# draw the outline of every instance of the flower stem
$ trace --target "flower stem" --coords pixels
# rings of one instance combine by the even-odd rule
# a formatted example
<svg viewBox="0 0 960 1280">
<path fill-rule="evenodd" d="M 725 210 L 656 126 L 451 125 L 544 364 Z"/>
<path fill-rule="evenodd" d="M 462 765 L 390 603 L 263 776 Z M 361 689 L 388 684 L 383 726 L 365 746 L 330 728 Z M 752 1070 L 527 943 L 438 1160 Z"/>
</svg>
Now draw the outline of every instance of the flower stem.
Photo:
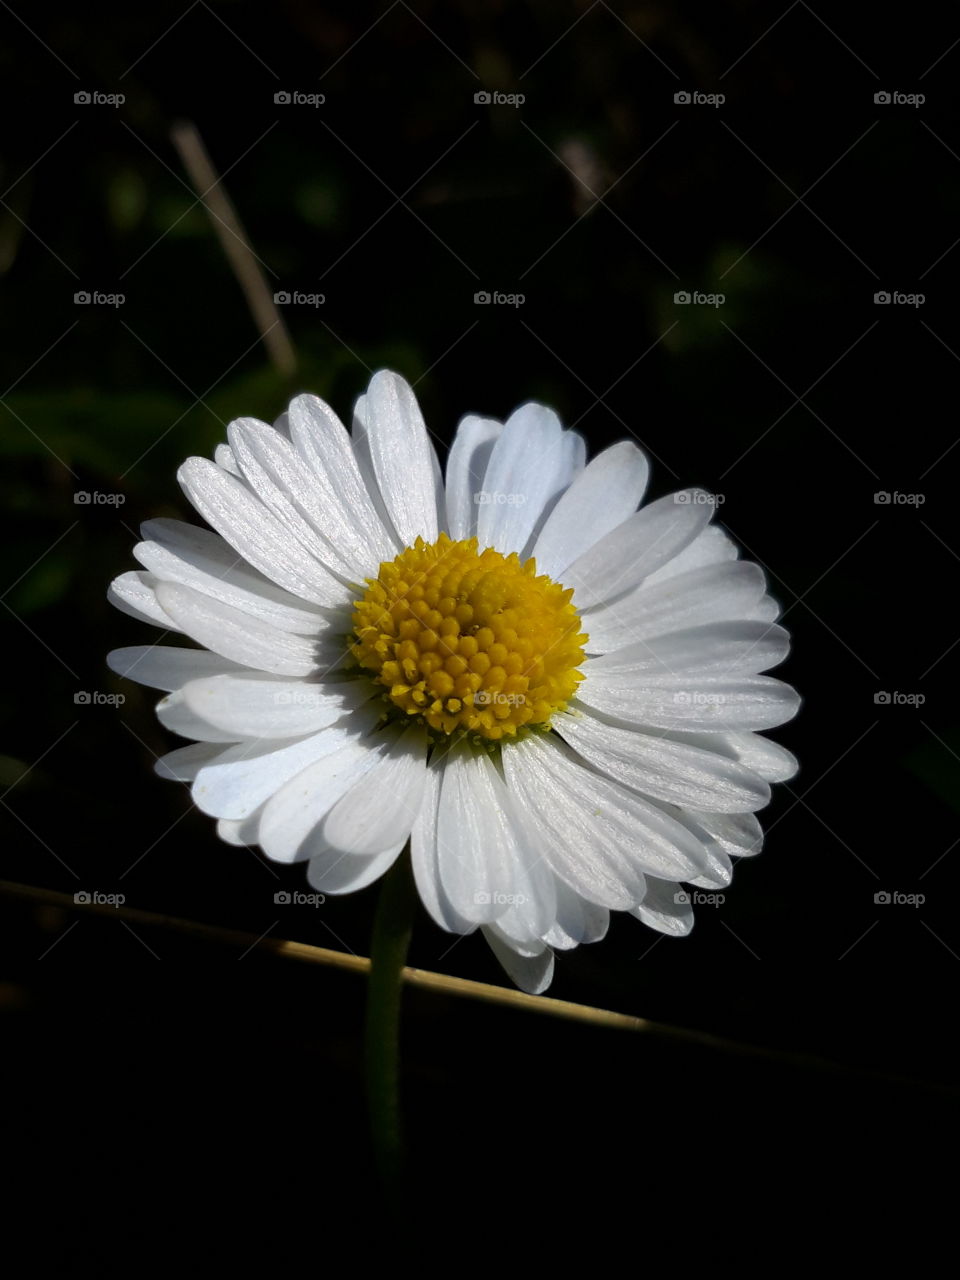
<svg viewBox="0 0 960 1280">
<path fill-rule="evenodd" d="M 368 1106 L 376 1161 L 388 1202 L 397 1209 L 401 1187 L 402 1153 L 399 1096 L 399 1026 L 403 971 L 411 938 L 416 897 L 408 853 L 405 849 L 382 881 L 373 930 L 365 1026 L 365 1059 Z"/>
</svg>

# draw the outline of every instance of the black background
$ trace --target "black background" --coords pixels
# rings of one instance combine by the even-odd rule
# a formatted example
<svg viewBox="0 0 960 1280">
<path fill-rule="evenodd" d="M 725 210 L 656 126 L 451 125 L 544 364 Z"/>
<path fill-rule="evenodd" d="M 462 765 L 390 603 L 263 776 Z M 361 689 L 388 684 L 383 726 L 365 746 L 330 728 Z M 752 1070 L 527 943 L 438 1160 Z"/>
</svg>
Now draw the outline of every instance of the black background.
<svg viewBox="0 0 960 1280">
<path fill-rule="evenodd" d="M 548 402 L 597 449 L 629 434 L 651 454 L 654 496 L 695 483 L 724 495 L 719 520 L 767 571 L 795 643 L 781 674 L 803 692 L 802 714 L 776 734 L 802 761 L 799 777 L 775 790 L 763 856 L 742 864 L 721 908 L 701 907 L 692 937 L 678 943 L 617 917 L 605 942 L 559 956 L 552 995 L 784 1052 L 800 1062 L 593 1029 L 416 992 L 408 999 L 404 1032 L 408 1118 L 419 1196 L 483 1206 L 483 1230 L 506 1233 L 511 1215 L 592 1194 L 710 1216 L 730 1193 L 787 1201 L 807 1155 L 835 1191 L 954 1123 L 957 862 L 956 541 L 957 244 L 960 197 L 957 13 L 931 7 L 884 25 L 873 7 L 742 3 L 183 4 L 145 7 L 4 6 L 0 164 L 0 482 L 4 503 L 5 732 L 0 763 L 5 881 L 60 891 L 124 892 L 129 907 L 366 954 L 376 889 L 314 909 L 274 906 L 275 891 L 305 887 L 301 874 L 221 843 L 182 788 L 153 777 L 153 757 L 176 745 L 152 717 L 153 694 L 109 675 L 104 653 L 154 634 L 105 604 L 107 582 L 130 567 L 138 522 L 161 514 L 192 518 L 174 477 L 185 455 L 210 453 L 235 415 L 277 416 L 294 390 L 314 390 L 345 417 L 374 369 L 392 367 L 411 379 L 442 450 L 463 412 L 504 416 L 526 398 Z M 66 1073 L 72 1172 L 97 1148 L 139 1168 L 184 1115 L 203 1162 L 229 1154 L 286 1212 L 373 1203 L 359 1072 L 362 978 L 28 900 L 10 890 L 0 898 L 6 979 L 0 990 L 18 1088 L 34 1121 L 51 1122 L 50 1078 Z M 300 361 L 290 379 L 272 370 L 237 283 L 169 137 L 178 119 L 195 123 L 274 289 L 324 294 L 323 306 L 281 308 Z M 418 966 L 501 984 L 503 977 L 479 936 L 455 942 L 420 914 L 411 959 Z M 122 307 L 75 305 L 80 290 L 124 294 Z M 475 305 L 479 290 L 524 294 L 521 307 Z M 721 306 L 674 304 L 677 290 L 725 295 Z M 78 691 L 125 695 L 123 707 L 76 704 Z M 477 92 L 523 93 L 523 106 L 477 104 Z M 323 106 L 275 103 L 277 92 L 324 93 Z M 74 103 L 79 91 L 126 95 L 122 106 Z M 922 305 L 874 303 L 877 291 L 924 295 Z M 876 902 L 880 892 L 925 895 L 921 906 Z M 123 496 L 122 506 L 74 501 L 79 491 Z M 925 95 L 923 104 L 874 101 L 879 91 Z M 719 106 L 673 100 L 693 90 L 726 97 Z M 284 1153 L 296 1149 L 310 1172 L 293 1178 Z M 877 492 L 922 497 L 878 504 Z"/>
</svg>

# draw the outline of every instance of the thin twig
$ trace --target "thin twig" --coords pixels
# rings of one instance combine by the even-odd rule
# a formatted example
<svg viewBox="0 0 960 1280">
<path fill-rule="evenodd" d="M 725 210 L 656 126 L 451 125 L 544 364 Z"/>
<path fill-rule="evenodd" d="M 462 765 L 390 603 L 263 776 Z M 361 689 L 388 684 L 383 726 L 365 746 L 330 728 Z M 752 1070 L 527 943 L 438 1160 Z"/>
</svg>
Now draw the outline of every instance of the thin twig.
<svg viewBox="0 0 960 1280">
<path fill-rule="evenodd" d="M 266 278 L 253 251 L 237 214 L 212 163 L 196 128 L 191 122 L 180 122 L 171 129 L 171 139 L 197 192 L 209 215 L 214 229 L 240 285 L 274 367 L 283 377 L 290 377 L 296 369 L 296 354 Z"/>
<path fill-rule="evenodd" d="M 534 996 L 516 990 L 406 966 L 402 972 L 405 984 L 450 996 L 461 997 L 595 1026 L 641 1032 L 662 1039 L 733 1055 L 768 1061 L 786 1068 L 827 1072 L 925 1090 L 956 1097 L 957 1090 L 937 1082 L 902 1076 L 805 1054 L 737 1041 L 698 1030 L 675 1026 L 636 1016 L 541 996 Z M 369 973 L 370 959 L 291 940 L 262 936 L 125 906 L 75 903 L 73 895 L 0 879 L 0 894 L 67 910 L 166 929 L 241 949 L 241 954 L 254 949 L 284 958 L 365 974 Z"/>
</svg>

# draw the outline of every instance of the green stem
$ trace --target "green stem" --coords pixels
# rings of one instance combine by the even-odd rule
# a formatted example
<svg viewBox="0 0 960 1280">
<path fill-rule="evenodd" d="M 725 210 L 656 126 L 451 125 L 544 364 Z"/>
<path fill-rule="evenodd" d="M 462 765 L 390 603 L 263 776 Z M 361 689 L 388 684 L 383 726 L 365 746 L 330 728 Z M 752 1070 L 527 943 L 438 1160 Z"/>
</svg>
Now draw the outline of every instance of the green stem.
<svg viewBox="0 0 960 1280">
<path fill-rule="evenodd" d="M 385 1192 L 391 1204 L 397 1209 L 401 1187 L 402 1155 L 399 1097 L 399 1026 L 403 972 L 412 931 L 416 894 L 408 853 L 405 849 L 383 880 L 374 923 L 365 1026 L 365 1056 L 368 1105 L 376 1160 Z"/>
</svg>

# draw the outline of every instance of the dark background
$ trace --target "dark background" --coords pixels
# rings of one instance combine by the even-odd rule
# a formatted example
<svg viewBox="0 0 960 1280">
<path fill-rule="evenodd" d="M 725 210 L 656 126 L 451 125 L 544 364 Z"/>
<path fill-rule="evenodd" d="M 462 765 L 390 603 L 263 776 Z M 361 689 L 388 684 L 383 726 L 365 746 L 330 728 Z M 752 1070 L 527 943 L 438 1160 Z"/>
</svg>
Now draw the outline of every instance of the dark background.
<svg viewBox="0 0 960 1280">
<path fill-rule="evenodd" d="M 273 906 L 277 889 L 304 888 L 303 874 L 223 844 L 181 787 L 154 778 L 152 759 L 177 744 L 154 721 L 152 692 L 110 676 L 104 653 L 155 634 L 105 604 L 109 579 L 130 567 L 138 522 L 161 514 L 193 518 L 174 479 L 184 456 L 210 453 L 235 415 L 277 416 L 293 390 L 314 390 L 345 417 L 374 369 L 389 366 L 409 377 L 441 445 L 465 411 L 504 416 L 523 399 L 540 398 L 586 435 L 591 451 L 632 434 L 651 454 L 654 496 L 694 483 L 724 495 L 719 518 L 768 575 L 796 644 L 781 674 L 804 693 L 802 714 L 775 735 L 800 757 L 802 773 L 774 793 L 764 854 L 740 866 L 722 908 L 703 907 L 688 941 L 663 939 L 623 916 L 604 943 L 559 956 L 552 995 L 805 1057 L 797 1062 L 591 1029 L 418 992 L 409 997 L 404 1034 L 411 1141 L 423 1195 L 474 1198 L 487 1165 L 501 1166 L 497 1212 L 584 1191 L 608 1187 L 603 1160 L 626 1161 L 629 1199 L 696 1175 L 677 1205 L 704 1213 L 731 1187 L 730 1162 L 753 1165 L 750 1193 L 776 1200 L 804 1154 L 836 1181 L 955 1123 L 957 1057 L 953 1029 L 960 944 L 957 922 L 956 501 L 960 167 L 957 13 L 923 6 L 884 25 L 875 7 L 741 3 L 207 3 L 145 6 L 3 6 L 0 169 L 0 431 L 6 672 L 1 777 L 4 880 L 64 892 L 122 892 L 133 908 L 366 954 L 376 889 L 314 909 Z M 77 1169 L 118 1089 L 136 1119 L 124 1159 L 162 1142 L 180 1102 L 204 1116 L 191 1145 L 252 1159 L 257 1137 L 309 1151 L 309 1180 L 270 1179 L 272 1194 L 304 1209 L 371 1195 L 359 1073 L 362 978 L 31 901 L 8 890 L 0 897 L 5 979 L 0 991 L 19 1096 L 49 1118 L 46 1068 L 73 1079 Z M 219 241 L 169 138 L 182 119 L 195 123 L 274 289 L 324 294 L 323 305 L 281 308 L 300 362 L 289 378 L 273 370 Z M 412 963 L 500 984 L 504 979 L 479 936 L 455 942 L 420 915 Z M 524 294 L 520 307 L 474 305 L 478 290 Z M 674 304 L 677 290 L 725 295 L 721 306 Z M 324 93 L 321 107 L 274 103 L 277 92 Z M 526 95 L 522 106 L 476 104 L 482 90 Z M 75 703 L 78 691 L 125 695 L 123 707 Z M 82 291 L 124 294 L 122 306 L 74 304 Z M 73 102 L 79 91 L 126 95 L 122 106 Z M 677 91 L 725 95 L 721 105 L 675 103 Z M 922 305 L 874 303 L 882 290 L 924 296 Z M 878 892 L 925 895 L 920 906 L 875 902 Z M 122 495 L 123 505 L 76 503 L 77 492 Z M 897 90 L 924 103 L 875 103 L 874 94 Z M 878 491 L 923 498 L 877 504 Z"/>
</svg>

